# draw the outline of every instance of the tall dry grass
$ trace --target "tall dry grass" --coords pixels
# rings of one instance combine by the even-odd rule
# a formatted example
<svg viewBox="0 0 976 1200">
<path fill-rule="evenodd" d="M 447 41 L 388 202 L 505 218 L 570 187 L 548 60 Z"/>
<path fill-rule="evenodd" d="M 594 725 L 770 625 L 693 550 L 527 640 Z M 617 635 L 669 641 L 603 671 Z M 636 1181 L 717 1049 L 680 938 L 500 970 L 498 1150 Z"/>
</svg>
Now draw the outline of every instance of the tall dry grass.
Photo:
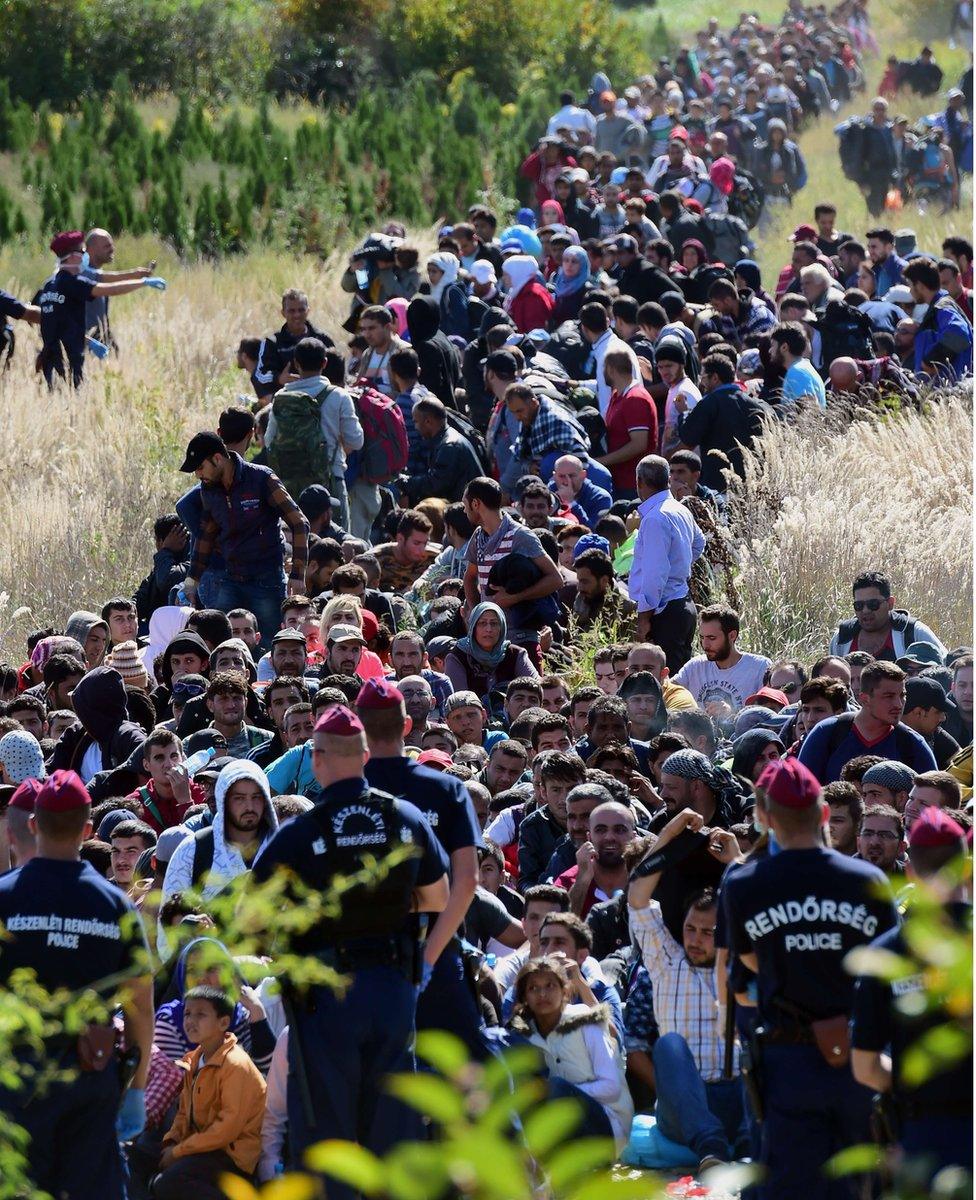
<svg viewBox="0 0 976 1200">
<path fill-rule="evenodd" d="M 733 506 L 740 549 L 738 588 L 747 625 L 743 641 L 766 654 L 807 659 L 825 652 L 837 620 L 851 616 L 850 582 L 861 570 L 876 569 L 890 576 L 898 602 L 932 627 L 947 645 L 972 644 L 973 621 L 972 393 L 962 388 L 944 395 L 925 412 L 856 420 L 849 428 L 830 428 L 816 413 L 794 426 L 777 423 L 763 439 L 761 455 L 748 455 L 745 479 L 733 489 Z"/>
<path fill-rule="evenodd" d="M 199 429 L 215 427 L 220 411 L 242 394 L 251 395 L 249 380 L 235 368 L 235 348 L 243 335 L 260 335 L 281 325 L 280 296 L 285 287 L 298 286 L 309 292 L 313 321 L 342 345 L 349 338 L 339 326 L 348 313 L 349 298 L 338 286 L 348 247 L 324 261 L 263 252 L 220 262 L 183 264 L 152 241 L 121 238 L 114 264 L 120 269 L 158 257 L 158 272 L 169 280 L 168 292 L 141 291 L 112 301 L 112 325 L 122 351 L 117 359 L 87 361 L 85 385 L 77 393 L 63 386 L 51 394 L 32 368 L 40 337 L 23 322 L 16 323 L 18 346 L 12 365 L 0 375 L 0 436 L 7 466 L 0 482 L 0 655 L 21 656 L 25 632 L 40 625 L 61 625 L 74 608 L 98 609 L 112 594 L 131 592 L 151 567 L 153 519 L 171 508 L 189 481 L 177 471 L 187 439 Z M 51 270 L 50 254 L 15 247 L 0 254 L 0 282 L 15 294 L 29 298 Z M 433 246 L 432 234 L 420 230 L 416 238 L 423 251 Z M 30 610 L 13 619 L 8 615 L 21 608 Z"/>
</svg>

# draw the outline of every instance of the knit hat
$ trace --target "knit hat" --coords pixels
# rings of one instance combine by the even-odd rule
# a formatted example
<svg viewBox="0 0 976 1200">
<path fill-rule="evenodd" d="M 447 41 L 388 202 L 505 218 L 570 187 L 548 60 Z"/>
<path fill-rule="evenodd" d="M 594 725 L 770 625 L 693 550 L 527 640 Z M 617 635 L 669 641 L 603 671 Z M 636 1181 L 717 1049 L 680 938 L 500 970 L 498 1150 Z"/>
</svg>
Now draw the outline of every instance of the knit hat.
<svg viewBox="0 0 976 1200">
<path fill-rule="evenodd" d="M 40 673 L 48 660 L 54 653 L 70 654 L 84 661 L 84 651 L 82 645 L 75 638 L 62 635 L 53 635 L 41 639 L 35 646 L 30 657 L 31 665 Z"/>
<path fill-rule="evenodd" d="M 46 775 L 43 757 L 39 743 L 33 735 L 25 730 L 13 730 L 0 738 L 0 760 L 10 783 L 17 785 L 28 779 L 44 779 Z"/>
<path fill-rule="evenodd" d="M 862 778 L 862 786 L 867 783 L 874 783 L 893 792 L 908 791 L 913 787 L 916 773 L 906 765 L 896 760 L 885 760 L 875 764 L 867 770 Z"/>
<path fill-rule="evenodd" d="M 655 347 L 655 360 L 676 363 L 684 366 L 687 361 L 687 355 L 684 343 L 678 338 L 669 336 L 661 339 Z"/>
<path fill-rule="evenodd" d="M 106 657 L 104 665 L 115 669 L 121 674 L 125 683 L 129 685 L 148 689 L 149 679 L 145 664 L 142 659 L 135 641 L 127 641 L 115 645 Z"/>
<path fill-rule="evenodd" d="M 599 550 L 609 556 L 610 554 L 610 542 L 604 537 L 593 532 L 582 535 L 575 544 L 572 557 L 574 562 L 582 553 L 588 550 Z"/>
</svg>

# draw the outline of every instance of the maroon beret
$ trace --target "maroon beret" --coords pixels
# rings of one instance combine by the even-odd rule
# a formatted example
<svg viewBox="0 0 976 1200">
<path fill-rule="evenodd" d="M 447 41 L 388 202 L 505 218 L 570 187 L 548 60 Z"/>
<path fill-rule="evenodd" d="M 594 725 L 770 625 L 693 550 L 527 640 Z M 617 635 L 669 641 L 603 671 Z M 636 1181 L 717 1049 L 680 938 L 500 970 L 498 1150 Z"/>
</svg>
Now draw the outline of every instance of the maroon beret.
<svg viewBox="0 0 976 1200">
<path fill-rule="evenodd" d="M 50 244 L 50 248 L 58 258 L 62 258 L 71 253 L 84 250 L 84 234 L 79 230 L 61 232 L 54 236 Z"/>
<path fill-rule="evenodd" d="M 79 776 L 72 770 L 57 770 L 50 775 L 37 792 L 34 805 L 35 811 L 45 811 L 55 813 L 74 811 L 91 804 L 91 796 Z"/>
<path fill-rule="evenodd" d="M 909 843 L 912 848 L 959 846 L 966 836 L 964 829 L 952 818 L 939 807 L 932 805 L 925 807 L 911 828 L 909 836 Z"/>
<path fill-rule="evenodd" d="M 363 734 L 364 728 L 358 717 L 346 705 L 332 705 L 323 712 L 315 726 L 314 731 L 340 737 L 350 737 Z"/>
<path fill-rule="evenodd" d="M 374 677 L 367 680 L 363 685 L 356 699 L 356 706 L 358 710 L 388 710 L 400 708 L 404 702 L 403 695 L 393 681 L 382 677 Z"/>
<path fill-rule="evenodd" d="M 762 790 L 770 802 L 789 808 L 800 809 L 812 807 L 821 796 L 821 785 L 811 771 L 795 758 L 776 759 L 767 764 L 756 783 L 757 788 Z"/>
</svg>

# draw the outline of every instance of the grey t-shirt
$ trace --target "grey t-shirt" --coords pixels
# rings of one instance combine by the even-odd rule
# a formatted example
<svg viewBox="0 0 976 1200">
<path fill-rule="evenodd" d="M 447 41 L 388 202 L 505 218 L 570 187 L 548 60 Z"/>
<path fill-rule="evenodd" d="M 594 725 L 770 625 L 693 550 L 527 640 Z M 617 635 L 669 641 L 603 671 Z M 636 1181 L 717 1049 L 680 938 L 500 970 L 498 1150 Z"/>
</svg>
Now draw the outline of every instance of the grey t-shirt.
<svg viewBox="0 0 976 1200">
<path fill-rule="evenodd" d="M 495 896 L 478 884 L 466 914 L 463 929 L 465 939 L 480 948 L 486 947 L 492 938 L 496 938 L 508 928 L 511 918 L 504 904 Z"/>
</svg>

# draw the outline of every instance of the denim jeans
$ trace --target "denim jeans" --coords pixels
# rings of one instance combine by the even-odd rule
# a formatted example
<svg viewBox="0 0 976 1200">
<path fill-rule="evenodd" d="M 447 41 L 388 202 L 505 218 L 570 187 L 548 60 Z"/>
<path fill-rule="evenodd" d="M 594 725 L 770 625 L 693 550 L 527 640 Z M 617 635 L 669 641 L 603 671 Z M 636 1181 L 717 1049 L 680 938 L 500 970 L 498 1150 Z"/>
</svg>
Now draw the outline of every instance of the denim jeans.
<svg viewBox="0 0 976 1200">
<path fill-rule="evenodd" d="M 600 1103 L 585 1093 L 576 1085 L 564 1079 L 550 1076 L 548 1082 L 548 1099 L 558 1099 L 571 1098 L 578 1101 L 582 1110 L 580 1123 L 573 1132 L 575 1138 L 589 1137 L 604 1137 L 609 1138 L 613 1136 L 612 1125 L 605 1109 Z"/>
<path fill-rule="evenodd" d="M 261 651 L 269 651 L 274 634 L 280 629 L 282 620 L 281 605 L 286 593 L 284 573 L 280 570 L 265 572 L 245 581 L 236 580 L 225 574 L 220 582 L 213 606 L 225 613 L 237 607 L 248 609 L 256 618 L 261 636 Z"/>
<path fill-rule="evenodd" d="M 210 570 L 209 568 L 203 571 L 200 579 L 197 593 L 200 606 L 204 608 L 218 608 L 216 601 L 223 583 L 226 578 L 224 570 Z"/>
<path fill-rule="evenodd" d="M 736 1143 L 745 1139 L 746 1129 L 741 1087 L 738 1079 L 705 1082 L 701 1079 L 696 1062 L 685 1039 L 675 1032 L 661 1035 L 652 1050 L 657 1096 L 656 1115 L 659 1128 L 668 1139 L 690 1148 L 701 1158 L 711 1154 L 728 1162 L 733 1159 Z"/>
</svg>

